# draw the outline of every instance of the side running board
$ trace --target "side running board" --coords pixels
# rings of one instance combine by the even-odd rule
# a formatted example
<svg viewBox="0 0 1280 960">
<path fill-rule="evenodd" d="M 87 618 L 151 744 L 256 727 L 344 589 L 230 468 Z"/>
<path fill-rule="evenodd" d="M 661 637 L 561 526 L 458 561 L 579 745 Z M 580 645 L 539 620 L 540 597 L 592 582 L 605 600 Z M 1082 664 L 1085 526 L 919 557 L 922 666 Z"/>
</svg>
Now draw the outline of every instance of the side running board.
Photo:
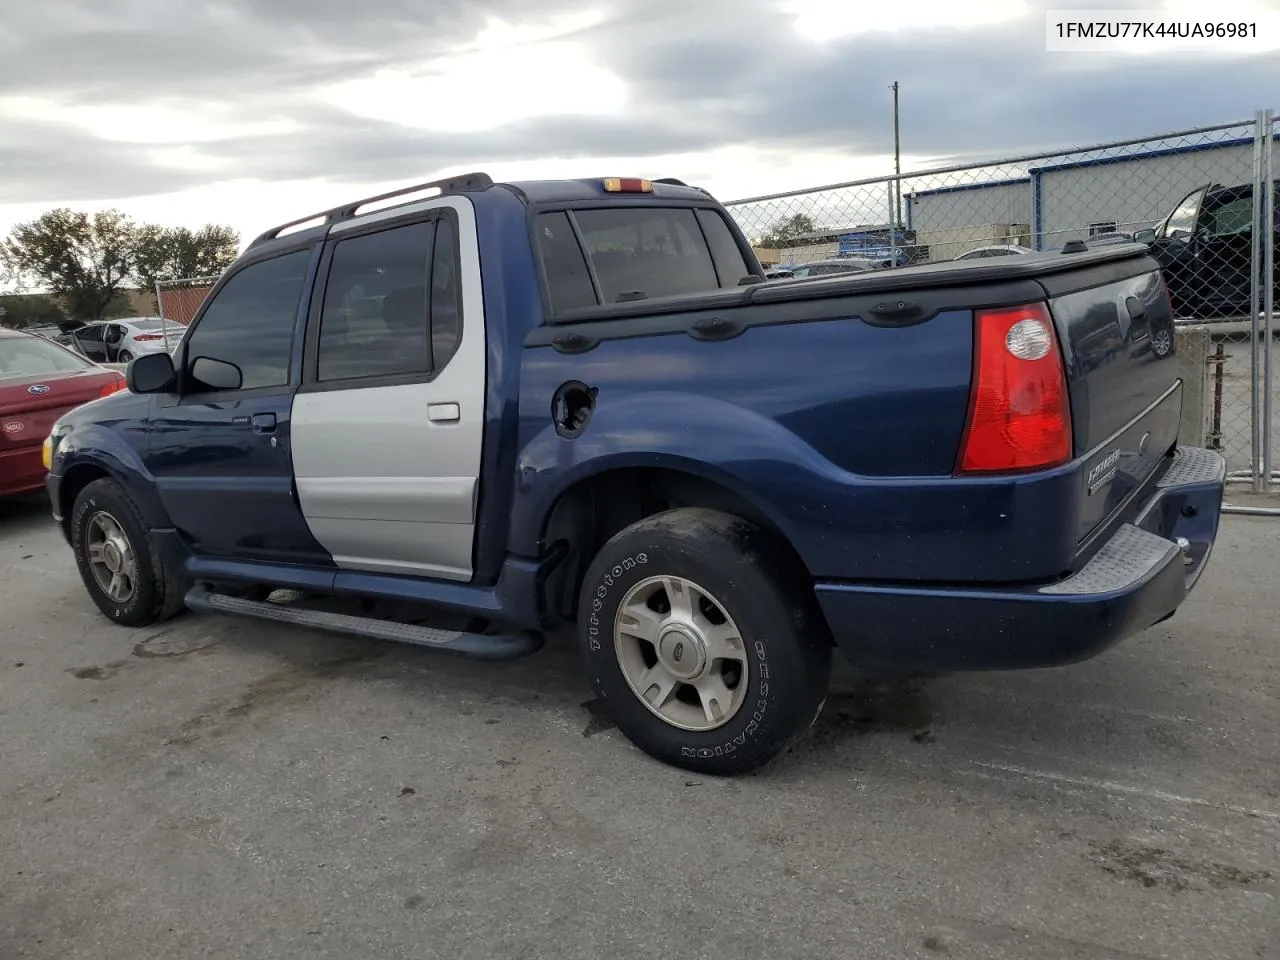
<svg viewBox="0 0 1280 960">
<path fill-rule="evenodd" d="M 263 602 L 228 596 L 198 585 L 185 595 L 185 605 L 195 611 L 235 615 L 345 635 L 356 635 L 384 641 L 413 645 L 474 659 L 494 661 L 515 659 L 535 653 L 544 645 L 542 634 L 530 632 L 495 635 L 453 631 L 364 617 L 306 609 L 268 601 Z"/>
</svg>

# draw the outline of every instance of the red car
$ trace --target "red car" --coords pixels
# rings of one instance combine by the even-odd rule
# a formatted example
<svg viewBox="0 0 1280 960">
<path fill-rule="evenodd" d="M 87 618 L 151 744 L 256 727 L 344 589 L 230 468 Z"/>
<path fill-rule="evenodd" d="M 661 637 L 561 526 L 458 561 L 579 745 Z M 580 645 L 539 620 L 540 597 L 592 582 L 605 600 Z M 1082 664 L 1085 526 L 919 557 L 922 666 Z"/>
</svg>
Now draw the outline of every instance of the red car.
<svg viewBox="0 0 1280 960">
<path fill-rule="evenodd" d="M 122 374 L 96 365 L 54 342 L 38 336 L 0 328 L 0 497 L 42 490 L 46 472 L 42 451 L 43 443 L 55 421 L 65 412 L 84 403 L 126 389 L 126 381 Z"/>
</svg>

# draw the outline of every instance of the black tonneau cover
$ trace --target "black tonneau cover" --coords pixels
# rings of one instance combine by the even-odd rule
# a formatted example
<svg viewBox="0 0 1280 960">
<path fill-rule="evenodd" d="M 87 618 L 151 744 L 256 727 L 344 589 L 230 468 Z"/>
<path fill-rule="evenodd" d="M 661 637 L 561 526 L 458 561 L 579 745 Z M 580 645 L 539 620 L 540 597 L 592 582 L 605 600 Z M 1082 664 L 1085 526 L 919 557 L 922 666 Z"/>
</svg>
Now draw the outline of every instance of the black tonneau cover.
<svg viewBox="0 0 1280 960">
<path fill-rule="evenodd" d="M 580 321 L 731 308 L 736 306 L 757 305 L 851 296 L 864 297 L 938 288 L 977 287 L 999 284 L 1003 288 L 1001 300 L 1010 303 L 1010 286 L 1024 282 L 1026 302 L 1044 299 L 1044 289 L 1035 281 L 1075 271 L 1097 272 L 1091 269 L 1114 263 L 1126 274 L 1159 269 L 1145 244 L 1133 243 L 1067 253 L 1051 251 L 986 260 L 950 261 L 879 270 L 801 279 L 782 279 L 689 296 L 646 299 L 562 312 L 550 320 L 557 325 Z M 1151 260 L 1144 269 L 1132 261 Z"/>
</svg>

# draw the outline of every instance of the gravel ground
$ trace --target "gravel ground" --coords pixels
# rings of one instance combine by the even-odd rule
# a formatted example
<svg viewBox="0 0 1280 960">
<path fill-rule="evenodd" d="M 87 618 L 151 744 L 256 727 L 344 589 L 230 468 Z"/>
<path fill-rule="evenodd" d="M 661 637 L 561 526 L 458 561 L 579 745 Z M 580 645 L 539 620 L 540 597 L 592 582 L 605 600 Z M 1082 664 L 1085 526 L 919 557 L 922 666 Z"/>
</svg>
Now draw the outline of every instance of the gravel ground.
<svg viewBox="0 0 1280 960">
<path fill-rule="evenodd" d="M 1199 589 L 1177 617 L 1087 664 L 1052 671 L 947 678 L 916 687 L 870 687 L 844 675 L 808 741 L 763 774 L 724 782 L 663 767 L 632 748 L 595 710 L 569 643 L 554 641 L 536 657 L 506 665 L 475 664 L 408 649 L 194 614 L 139 632 L 109 625 L 90 603 L 42 503 L 0 505 L 0 798 L 0 958 L 254 958 L 477 958 L 973 958 L 977 959 L 1280 958 L 1280 641 L 1275 520 L 1226 517 L 1216 556 Z"/>
</svg>

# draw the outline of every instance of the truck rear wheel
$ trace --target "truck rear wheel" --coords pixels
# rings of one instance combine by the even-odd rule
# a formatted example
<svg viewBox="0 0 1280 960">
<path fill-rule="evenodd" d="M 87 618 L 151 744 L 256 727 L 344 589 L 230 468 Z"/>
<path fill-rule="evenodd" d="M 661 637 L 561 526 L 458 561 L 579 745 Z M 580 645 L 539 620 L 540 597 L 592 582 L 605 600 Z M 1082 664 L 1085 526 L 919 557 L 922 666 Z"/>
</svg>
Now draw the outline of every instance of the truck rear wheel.
<svg viewBox="0 0 1280 960">
<path fill-rule="evenodd" d="M 681 508 L 654 515 L 623 530 L 604 545 L 586 574 L 579 604 L 578 631 L 582 655 L 594 690 L 623 734 L 646 753 L 676 766 L 708 774 L 737 774 L 760 768 L 782 754 L 812 726 L 826 698 L 831 670 L 831 643 L 807 579 L 787 563 L 777 545 L 755 525 L 728 514 L 700 508 Z"/>
</svg>

